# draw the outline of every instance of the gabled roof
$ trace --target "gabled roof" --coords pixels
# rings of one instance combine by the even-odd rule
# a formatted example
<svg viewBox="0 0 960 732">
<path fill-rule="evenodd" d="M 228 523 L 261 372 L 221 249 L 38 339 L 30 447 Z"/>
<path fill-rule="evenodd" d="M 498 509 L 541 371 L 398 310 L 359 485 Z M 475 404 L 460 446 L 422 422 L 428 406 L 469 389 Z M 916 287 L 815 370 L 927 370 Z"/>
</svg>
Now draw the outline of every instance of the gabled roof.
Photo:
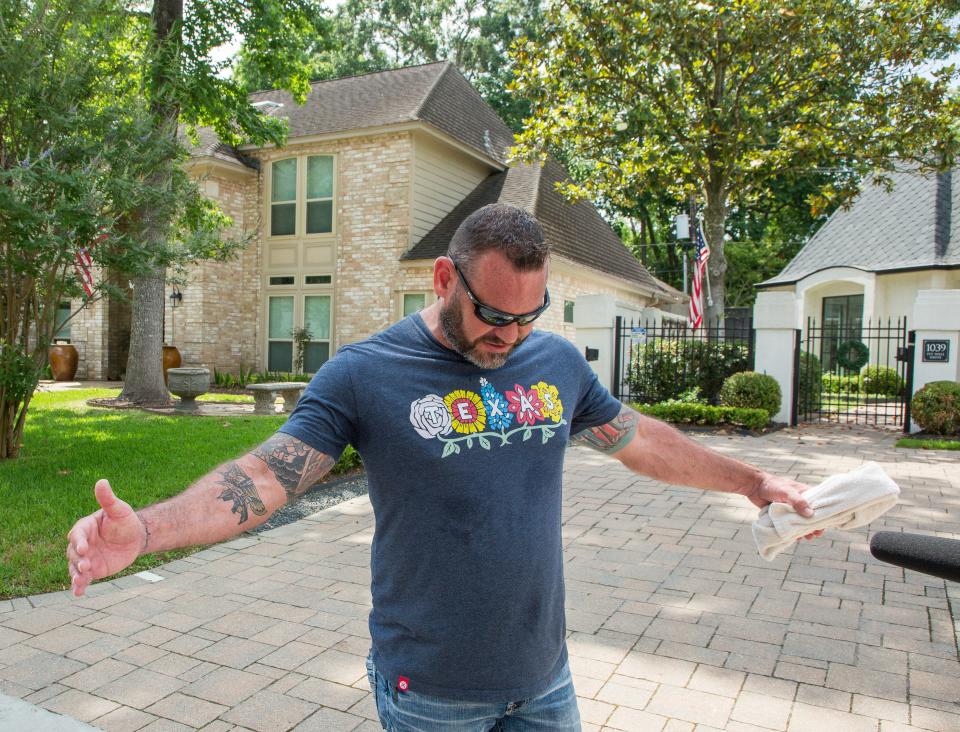
<svg viewBox="0 0 960 732">
<path fill-rule="evenodd" d="M 288 140 L 316 135 L 371 130 L 405 123 L 422 122 L 438 130 L 490 160 L 490 168 L 507 167 L 507 154 L 514 141 L 513 133 L 452 63 L 441 62 L 313 83 L 304 105 L 295 104 L 290 93 L 282 91 L 260 91 L 250 94 L 251 101 L 288 120 Z M 682 294 L 653 277 L 625 248 L 619 238 L 589 202 L 568 203 L 554 188 L 554 183 L 568 178 L 563 168 L 553 160 L 544 165 L 521 165 L 491 175 L 405 255 L 403 259 L 434 258 L 445 253 L 450 237 L 465 216 L 487 203 L 497 201 L 513 203 L 534 213 L 557 254 L 599 271 L 621 277 L 667 299 L 681 300 Z M 191 152 L 194 157 L 210 156 L 247 165 L 253 164 L 241 152 L 220 142 L 211 129 L 198 129 L 199 143 Z"/>
<path fill-rule="evenodd" d="M 250 95 L 251 104 L 262 104 L 276 116 L 286 118 L 289 126 L 288 139 L 349 131 L 353 132 L 412 122 L 426 123 L 502 166 L 506 165 L 507 152 L 513 143 L 513 133 L 452 63 L 440 62 L 330 80 L 314 82 L 303 105 L 296 104 L 289 92 L 279 90 L 257 91 Z M 223 144 L 217 153 L 230 155 L 239 160 L 237 153 Z M 213 132 L 203 129 L 200 133 L 202 141 Z M 194 148 L 193 156 L 212 153 Z M 274 108 L 271 102 L 283 105 Z"/>
<path fill-rule="evenodd" d="M 901 169 L 891 175 L 894 186 L 890 192 L 868 180 L 850 209 L 836 211 L 780 274 L 760 284 L 760 288 L 792 283 L 823 269 L 834 267 L 850 267 L 872 272 L 883 272 L 960 266 L 960 172 L 920 174 L 916 169 Z"/>
<path fill-rule="evenodd" d="M 466 217 L 479 208 L 490 203 L 509 203 L 525 209 L 538 219 L 555 254 L 573 261 L 641 285 L 653 293 L 679 301 L 683 297 L 680 292 L 653 277 L 626 249 L 618 236 L 588 201 L 570 203 L 556 190 L 555 183 L 566 180 L 567 176 L 562 166 L 553 159 L 543 164 L 521 164 L 489 176 L 418 242 L 402 256 L 402 260 L 432 259 L 445 254 L 451 237 Z"/>
</svg>

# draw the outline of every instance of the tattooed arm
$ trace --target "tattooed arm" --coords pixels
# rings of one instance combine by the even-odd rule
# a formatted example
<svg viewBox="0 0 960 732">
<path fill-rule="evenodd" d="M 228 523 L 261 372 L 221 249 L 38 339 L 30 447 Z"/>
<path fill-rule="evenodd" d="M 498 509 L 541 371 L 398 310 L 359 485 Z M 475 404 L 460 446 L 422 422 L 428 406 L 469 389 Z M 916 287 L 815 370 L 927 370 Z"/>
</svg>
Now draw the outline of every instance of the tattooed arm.
<svg viewBox="0 0 960 732">
<path fill-rule="evenodd" d="M 314 450 L 298 439 L 277 432 L 257 449 L 217 468 L 175 497 L 136 511 L 114 495 L 107 480 L 98 481 L 94 491 L 101 510 L 77 521 L 68 536 L 67 555 L 74 594 L 81 595 L 91 581 L 116 573 L 130 564 L 141 554 L 221 541 L 260 525 L 280 506 L 306 492 L 335 464 L 335 459 Z"/>
<path fill-rule="evenodd" d="M 713 490 L 743 494 L 759 508 L 773 502 L 790 503 L 801 515 L 811 514 L 807 501 L 800 496 L 807 486 L 786 478 L 775 476 L 750 465 L 713 451 L 690 439 L 668 424 L 642 415 L 624 405 L 621 412 L 608 423 L 581 431 L 570 440 L 574 443 L 587 446 L 615 457 L 631 470 L 665 482 Z"/>
</svg>

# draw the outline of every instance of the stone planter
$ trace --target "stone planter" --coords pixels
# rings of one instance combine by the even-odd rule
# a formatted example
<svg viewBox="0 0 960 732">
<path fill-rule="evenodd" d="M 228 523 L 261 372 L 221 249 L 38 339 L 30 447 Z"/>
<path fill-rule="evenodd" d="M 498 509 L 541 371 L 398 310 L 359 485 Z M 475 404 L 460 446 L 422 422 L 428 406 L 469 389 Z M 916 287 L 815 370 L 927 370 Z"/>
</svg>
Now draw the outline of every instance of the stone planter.
<svg viewBox="0 0 960 732">
<path fill-rule="evenodd" d="M 209 390 L 210 380 L 210 370 L 206 368 L 193 367 L 168 368 L 168 387 L 170 392 L 182 399 L 176 408 L 183 411 L 197 411 L 196 397 L 205 393 Z"/>
<path fill-rule="evenodd" d="M 56 344 L 49 347 L 49 358 L 52 374 L 55 381 L 71 381 L 75 378 L 78 366 L 79 357 L 76 347 L 70 344 Z"/>
</svg>

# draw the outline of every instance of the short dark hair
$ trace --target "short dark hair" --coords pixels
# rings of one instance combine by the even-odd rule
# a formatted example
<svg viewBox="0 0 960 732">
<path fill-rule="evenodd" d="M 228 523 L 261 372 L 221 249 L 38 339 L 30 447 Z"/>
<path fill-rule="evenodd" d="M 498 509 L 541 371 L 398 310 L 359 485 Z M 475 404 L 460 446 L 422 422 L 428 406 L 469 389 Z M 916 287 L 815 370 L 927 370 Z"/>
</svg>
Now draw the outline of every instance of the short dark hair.
<svg viewBox="0 0 960 732">
<path fill-rule="evenodd" d="M 549 253 L 549 244 L 545 241 L 542 228 L 534 216 L 524 209 L 508 204 L 497 203 L 487 205 L 474 212 L 463 221 L 454 234 L 448 246 L 447 255 L 463 269 L 468 271 L 473 260 L 485 251 L 496 250 L 502 252 L 516 269 L 526 271 L 541 269 L 546 263 Z"/>
</svg>

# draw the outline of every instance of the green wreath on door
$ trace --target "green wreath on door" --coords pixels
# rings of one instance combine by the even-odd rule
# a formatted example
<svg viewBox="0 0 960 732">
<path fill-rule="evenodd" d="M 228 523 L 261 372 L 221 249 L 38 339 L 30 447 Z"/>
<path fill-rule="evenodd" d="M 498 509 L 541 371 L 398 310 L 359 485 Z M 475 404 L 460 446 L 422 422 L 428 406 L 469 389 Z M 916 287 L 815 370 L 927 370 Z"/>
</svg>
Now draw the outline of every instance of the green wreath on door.
<svg viewBox="0 0 960 732">
<path fill-rule="evenodd" d="M 869 361 L 869 350 L 867 346 L 859 340 L 852 339 L 843 342 L 838 346 L 836 354 L 836 360 L 838 364 L 845 369 L 858 373 L 863 366 Z"/>
</svg>

